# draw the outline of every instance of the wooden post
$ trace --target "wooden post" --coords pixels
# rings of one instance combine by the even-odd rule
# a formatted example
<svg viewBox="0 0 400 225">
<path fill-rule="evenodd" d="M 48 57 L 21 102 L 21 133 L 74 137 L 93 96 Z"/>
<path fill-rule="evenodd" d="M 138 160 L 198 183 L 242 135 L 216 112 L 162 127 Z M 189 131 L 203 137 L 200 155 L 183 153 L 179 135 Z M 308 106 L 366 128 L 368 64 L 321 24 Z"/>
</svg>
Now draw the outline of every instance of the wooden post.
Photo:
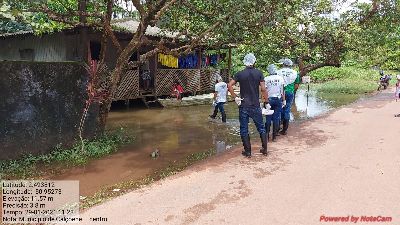
<svg viewBox="0 0 400 225">
<path fill-rule="evenodd" d="M 202 49 L 199 49 L 198 54 L 198 64 L 197 68 L 200 69 L 202 68 L 202 64 L 201 66 L 202 62 Z"/>
<path fill-rule="evenodd" d="M 229 81 L 230 76 L 231 78 L 231 74 L 232 60 L 232 51 L 231 47 L 229 47 L 228 60 L 228 83 Z"/>
<path fill-rule="evenodd" d="M 156 81 L 158 70 L 158 53 L 154 54 L 154 62 L 155 60 L 154 67 L 154 73 L 152 79 L 153 77 L 152 82 L 153 80 L 152 85 L 153 93 L 155 96 Z"/>
</svg>

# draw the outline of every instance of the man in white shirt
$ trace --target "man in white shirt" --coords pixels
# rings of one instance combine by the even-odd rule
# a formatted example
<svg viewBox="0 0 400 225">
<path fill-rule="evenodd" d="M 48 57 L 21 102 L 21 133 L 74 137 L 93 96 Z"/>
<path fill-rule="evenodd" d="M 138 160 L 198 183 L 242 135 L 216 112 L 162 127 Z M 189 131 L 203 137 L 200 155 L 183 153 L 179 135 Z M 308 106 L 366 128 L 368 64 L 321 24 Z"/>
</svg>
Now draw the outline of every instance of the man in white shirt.
<svg viewBox="0 0 400 225">
<path fill-rule="evenodd" d="M 282 131 L 280 132 L 282 135 L 286 135 L 289 125 L 291 108 L 294 98 L 295 83 L 298 78 L 299 80 L 297 72 L 291 68 L 293 66 L 293 62 L 289 59 L 285 58 L 280 60 L 280 63 L 282 63 L 283 68 L 279 70 L 278 69 L 278 74 L 283 78 L 285 82 L 284 87 L 285 85 L 285 96 L 286 104 L 283 108 L 281 112 L 281 118 L 283 126 Z"/>
<path fill-rule="evenodd" d="M 215 87 L 214 98 L 213 98 L 215 105 L 214 111 L 212 115 L 210 115 L 210 118 L 215 119 L 219 109 L 222 118 L 222 122 L 226 123 L 226 114 L 224 110 L 224 104 L 226 103 L 227 93 L 227 84 L 224 82 L 223 81 L 221 76 L 218 76 L 216 82 Z"/>
<path fill-rule="evenodd" d="M 275 141 L 277 135 L 279 131 L 280 117 L 282 106 L 286 104 L 284 90 L 284 79 L 277 73 L 277 69 L 275 65 L 271 64 L 267 68 L 269 76 L 265 78 L 265 85 L 268 93 L 269 101 L 271 108 L 275 112 L 271 115 L 266 115 L 266 120 L 265 127 L 269 138 L 269 133 L 271 124 L 271 120 L 273 122 L 272 141 Z"/>
</svg>

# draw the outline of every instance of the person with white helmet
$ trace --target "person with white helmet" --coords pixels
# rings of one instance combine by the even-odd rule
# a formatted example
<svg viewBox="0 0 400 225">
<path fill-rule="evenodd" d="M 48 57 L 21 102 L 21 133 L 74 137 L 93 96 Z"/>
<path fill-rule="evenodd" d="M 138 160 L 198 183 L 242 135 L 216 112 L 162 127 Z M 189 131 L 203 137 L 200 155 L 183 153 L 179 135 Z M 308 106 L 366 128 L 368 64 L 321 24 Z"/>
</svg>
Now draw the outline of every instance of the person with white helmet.
<svg viewBox="0 0 400 225">
<path fill-rule="evenodd" d="M 213 100 L 215 104 L 214 109 L 214 111 L 212 115 L 210 115 L 210 118 L 215 119 L 219 109 L 222 118 L 222 122 L 226 123 L 226 114 L 224 108 L 224 104 L 226 103 L 227 89 L 227 85 L 223 80 L 221 76 L 217 76 L 215 87 L 215 90 Z"/>
<path fill-rule="evenodd" d="M 280 119 L 283 101 L 285 101 L 284 86 L 284 81 L 282 76 L 278 75 L 277 71 L 277 67 L 273 64 L 268 66 L 267 70 L 269 74 L 265 79 L 265 83 L 269 98 L 269 102 L 271 106 L 271 110 L 274 110 L 274 114 L 266 116 L 266 121 L 265 125 L 268 138 L 271 125 L 271 121 L 273 122 L 272 137 L 272 141 L 275 141 L 277 135 L 279 131 Z"/>
<path fill-rule="evenodd" d="M 286 136 L 289 125 L 291 108 L 294 98 L 295 88 L 295 84 L 299 84 L 300 83 L 300 79 L 297 72 L 296 71 L 292 69 L 293 65 L 293 63 L 290 59 L 286 58 L 279 60 L 283 67 L 279 71 L 278 69 L 278 74 L 284 79 L 285 85 L 284 83 L 285 89 L 285 101 L 283 101 L 283 108 L 281 114 L 281 118 L 283 126 L 283 127 L 280 133 Z"/>
<path fill-rule="evenodd" d="M 244 58 L 243 62 L 246 67 L 244 70 L 238 72 L 230 82 L 229 81 L 228 89 L 231 95 L 235 100 L 239 107 L 240 134 L 244 149 L 243 153 L 241 154 L 247 157 L 251 157 L 251 146 L 248 128 L 249 118 L 252 118 L 260 135 L 262 145 L 262 149 L 260 151 L 263 155 L 267 155 L 267 136 L 263 121 L 262 111 L 260 107 L 259 94 L 260 89 L 265 101 L 264 104 L 265 107 L 269 106 L 268 101 L 268 95 L 265 86 L 264 77 L 262 72 L 254 67 L 256 60 L 256 58 L 253 53 L 249 53 Z M 240 97 L 235 94 L 233 87 L 237 82 L 240 83 Z"/>
</svg>

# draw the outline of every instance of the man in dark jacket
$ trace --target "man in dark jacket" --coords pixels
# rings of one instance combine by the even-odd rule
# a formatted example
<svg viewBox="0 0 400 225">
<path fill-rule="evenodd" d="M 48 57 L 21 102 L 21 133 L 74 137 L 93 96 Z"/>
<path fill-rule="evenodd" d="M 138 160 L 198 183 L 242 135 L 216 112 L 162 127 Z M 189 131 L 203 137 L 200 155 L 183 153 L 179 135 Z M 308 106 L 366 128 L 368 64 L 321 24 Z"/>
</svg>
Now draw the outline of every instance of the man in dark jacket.
<svg viewBox="0 0 400 225">
<path fill-rule="evenodd" d="M 245 64 L 246 68 L 235 75 L 235 76 L 230 82 L 228 86 L 229 91 L 234 98 L 239 107 L 240 134 L 244 149 L 242 154 L 247 157 L 251 157 L 251 146 L 248 128 L 249 118 L 252 118 L 260 135 L 262 146 L 261 153 L 267 156 L 267 137 L 259 101 L 259 87 L 264 98 L 264 107 L 268 106 L 268 95 L 265 86 L 263 73 L 260 70 L 253 68 L 256 61 L 254 54 L 250 53 L 244 57 L 243 63 Z M 233 88 L 237 81 L 240 85 L 240 98 L 235 94 Z"/>
</svg>

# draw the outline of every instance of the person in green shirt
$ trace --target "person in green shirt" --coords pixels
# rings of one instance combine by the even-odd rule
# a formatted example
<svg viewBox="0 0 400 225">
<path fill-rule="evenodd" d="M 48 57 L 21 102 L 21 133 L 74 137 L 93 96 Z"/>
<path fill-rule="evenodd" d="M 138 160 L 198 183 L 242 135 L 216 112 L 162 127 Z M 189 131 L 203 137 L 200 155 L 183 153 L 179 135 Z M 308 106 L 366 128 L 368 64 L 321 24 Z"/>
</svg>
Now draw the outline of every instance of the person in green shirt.
<svg viewBox="0 0 400 225">
<path fill-rule="evenodd" d="M 283 64 L 283 68 L 278 71 L 278 72 L 283 78 L 285 82 L 285 97 L 286 101 L 283 102 L 283 106 L 284 106 L 281 112 L 281 119 L 283 126 L 283 127 L 280 133 L 283 135 L 286 135 L 289 126 L 291 107 L 293 103 L 295 91 L 300 83 L 300 77 L 298 73 L 294 70 L 292 69 L 293 65 L 293 62 L 289 59 L 286 58 L 279 61 Z"/>
<path fill-rule="evenodd" d="M 300 75 L 298 72 L 297 77 L 294 83 L 290 84 L 285 87 L 285 92 L 295 93 L 296 92 L 298 88 L 300 83 L 301 83 L 300 79 Z"/>
</svg>

